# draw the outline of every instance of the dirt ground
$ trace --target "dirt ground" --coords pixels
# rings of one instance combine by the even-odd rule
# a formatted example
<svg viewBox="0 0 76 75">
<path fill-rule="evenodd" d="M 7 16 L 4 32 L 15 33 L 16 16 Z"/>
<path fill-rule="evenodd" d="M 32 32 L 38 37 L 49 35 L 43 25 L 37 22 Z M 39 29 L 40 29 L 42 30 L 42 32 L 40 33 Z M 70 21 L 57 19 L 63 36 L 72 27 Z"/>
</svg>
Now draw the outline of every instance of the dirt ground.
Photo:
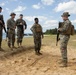
<svg viewBox="0 0 76 75">
<path fill-rule="evenodd" d="M 55 46 L 55 42 L 54 40 L 55 40 L 54 35 L 52 38 L 54 39 L 50 39 L 51 37 L 45 37 L 45 40 L 44 38 L 41 51 L 43 54 L 44 55 L 40 56 L 35 55 L 34 51 L 33 38 L 31 41 L 31 38 L 28 38 L 24 39 L 23 48 L 18 48 L 13 50 L 13 51 L 11 50 L 7 47 L 5 42 L 3 40 L 3 45 L 5 52 L 0 52 L 0 75 L 76 75 L 76 50 L 74 44 L 72 47 L 71 45 L 74 41 L 75 40 L 74 38 L 72 42 L 72 40 L 70 41 L 71 43 L 68 47 L 68 57 L 69 63 L 68 61 L 68 66 L 67 68 L 63 68 L 59 66 L 61 65 L 57 62 L 61 59 L 60 49 L 59 51 L 59 44 L 57 48 L 57 46 Z M 27 43 L 26 41 L 27 39 Z"/>
</svg>

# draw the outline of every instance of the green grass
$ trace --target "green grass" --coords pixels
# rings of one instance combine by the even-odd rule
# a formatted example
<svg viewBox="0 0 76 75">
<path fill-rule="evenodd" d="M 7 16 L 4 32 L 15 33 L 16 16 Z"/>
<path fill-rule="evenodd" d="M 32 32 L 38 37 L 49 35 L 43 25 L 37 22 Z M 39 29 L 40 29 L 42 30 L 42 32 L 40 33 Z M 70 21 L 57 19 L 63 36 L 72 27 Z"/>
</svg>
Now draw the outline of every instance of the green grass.
<svg viewBox="0 0 76 75">
<path fill-rule="evenodd" d="M 43 45 L 47 45 L 48 46 L 48 45 L 53 45 L 53 46 L 56 46 L 56 35 L 49 35 L 49 36 L 45 36 L 44 39 L 42 39 L 42 43 Z M 33 41 L 33 37 L 28 37 L 28 38 L 25 38 L 23 39 L 23 46 L 25 46 L 25 47 L 34 46 L 34 41 Z M 76 35 L 70 37 L 69 45 L 70 47 L 76 48 Z M 7 41 L 4 40 L 2 41 L 2 46 L 4 49 L 8 49 L 8 46 L 7 46 Z M 15 45 L 17 47 L 17 45 L 15 41 Z M 16 40 L 17 41 L 17 40 Z"/>
</svg>

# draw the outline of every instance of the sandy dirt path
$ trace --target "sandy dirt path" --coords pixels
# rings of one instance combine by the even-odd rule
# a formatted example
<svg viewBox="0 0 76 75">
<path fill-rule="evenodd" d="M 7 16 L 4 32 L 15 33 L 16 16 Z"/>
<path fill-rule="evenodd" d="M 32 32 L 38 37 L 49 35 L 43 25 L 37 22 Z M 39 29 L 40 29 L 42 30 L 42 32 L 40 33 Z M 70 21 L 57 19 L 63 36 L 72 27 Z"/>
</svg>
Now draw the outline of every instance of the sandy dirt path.
<svg viewBox="0 0 76 75">
<path fill-rule="evenodd" d="M 59 47 L 57 47 L 53 45 L 50 45 L 46 46 L 48 45 L 43 45 L 42 48 L 41 52 L 44 54 L 42 56 L 38 56 L 34 54 L 34 50 L 33 47 L 26 47 L 28 48 L 24 47 L 19 49 L 14 49 L 16 50 L 10 51 L 10 50 L 5 52 L 1 52 L 0 57 L 0 75 L 76 75 L 76 51 L 75 49 L 71 50 L 70 46 L 69 49 L 68 53 L 69 61 L 68 66 L 67 68 L 63 68 L 59 67 L 58 61 L 61 59 L 60 50 L 59 52 Z"/>
<path fill-rule="evenodd" d="M 75 42 L 76 36 L 71 37 L 70 42 L 69 40 L 68 51 L 68 57 L 69 63 L 68 61 L 68 66 L 67 68 L 63 68 L 59 66 L 61 65 L 57 62 L 59 62 L 61 58 L 61 56 L 59 48 L 59 43 L 57 47 L 56 45 L 56 39 L 55 41 L 56 37 L 57 36 L 50 35 L 52 36 L 46 36 L 43 40 L 42 48 L 41 51 L 43 54 L 44 55 L 40 56 L 35 55 L 34 49 L 33 38 L 24 38 L 23 44 L 23 48 L 18 48 L 13 50 L 13 51 L 8 48 L 7 45 L 7 41 L 6 43 L 4 39 L 3 42 L 2 47 L 5 51 L 6 52 L 1 52 L 0 50 L 0 75 L 76 75 L 76 40 Z M 17 46 L 16 44 L 15 46 Z"/>
</svg>

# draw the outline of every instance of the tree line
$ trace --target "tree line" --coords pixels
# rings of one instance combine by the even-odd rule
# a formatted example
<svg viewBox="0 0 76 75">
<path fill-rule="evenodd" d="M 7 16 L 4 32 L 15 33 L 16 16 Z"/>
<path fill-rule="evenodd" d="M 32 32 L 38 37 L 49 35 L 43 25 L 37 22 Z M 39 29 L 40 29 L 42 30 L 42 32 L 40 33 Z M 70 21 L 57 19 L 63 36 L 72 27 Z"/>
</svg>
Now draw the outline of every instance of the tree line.
<svg viewBox="0 0 76 75">
<path fill-rule="evenodd" d="M 57 34 L 57 28 L 53 28 L 55 29 L 51 29 L 45 30 L 47 31 L 43 34 L 50 34 L 54 35 Z M 76 28 L 75 30 L 75 35 L 76 33 Z"/>
</svg>

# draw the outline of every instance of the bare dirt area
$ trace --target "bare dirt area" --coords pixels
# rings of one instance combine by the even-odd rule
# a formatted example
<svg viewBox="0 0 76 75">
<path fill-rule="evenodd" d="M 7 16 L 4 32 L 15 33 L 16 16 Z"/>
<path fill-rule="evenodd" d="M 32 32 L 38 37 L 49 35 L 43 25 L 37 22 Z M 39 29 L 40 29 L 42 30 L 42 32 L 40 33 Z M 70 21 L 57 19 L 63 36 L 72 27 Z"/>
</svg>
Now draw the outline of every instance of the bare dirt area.
<svg viewBox="0 0 76 75">
<path fill-rule="evenodd" d="M 71 46 L 69 43 L 68 50 L 68 57 L 69 63 L 68 61 L 68 66 L 67 68 L 63 68 L 59 66 L 61 65 L 57 62 L 61 59 L 60 49 L 59 51 L 59 46 L 57 47 L 56 48 L 55 43 L 54 38 L 55 39 L 54 37 L 56 36 L 48 36 L 50 37 L 45 37 L 43 41 L 41 52 L 44 54 L 41 56 L 39 56 L 35 55 L 33 41 L 33 38 L 31 41 L 31 38 L 24 39 L 23 48 L 18 48 L 13 50 L 13 51 L 8 48 L 5 45 L 5 52 L 0 52 L 0 75 L 76 75 L 76 50 L 74 46 Z M 28 42 L 32 41 L 32 43 L 29 44 L 29 43 L 25 43 L 26 39 L 27 41 Z M 54 39 L 50 39 L 51 38 L 52 38 Z M 69 41 L 72 42 L 74 41 Z"/>
</svg>

